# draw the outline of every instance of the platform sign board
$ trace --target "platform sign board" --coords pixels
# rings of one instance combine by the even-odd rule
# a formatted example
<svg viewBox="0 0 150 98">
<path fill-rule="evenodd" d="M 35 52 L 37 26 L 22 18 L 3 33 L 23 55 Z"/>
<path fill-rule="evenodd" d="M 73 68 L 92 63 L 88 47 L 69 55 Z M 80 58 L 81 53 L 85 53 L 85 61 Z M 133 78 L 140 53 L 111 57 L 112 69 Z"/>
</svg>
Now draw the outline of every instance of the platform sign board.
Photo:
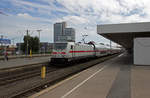
<svg viewBox="0 0 150 98">
<path fill-rule="evenodd" d="M 0 44 L 11 44 L 11 40 L 10 39 L 6 39 L 0 38 Z"/>
</svg>

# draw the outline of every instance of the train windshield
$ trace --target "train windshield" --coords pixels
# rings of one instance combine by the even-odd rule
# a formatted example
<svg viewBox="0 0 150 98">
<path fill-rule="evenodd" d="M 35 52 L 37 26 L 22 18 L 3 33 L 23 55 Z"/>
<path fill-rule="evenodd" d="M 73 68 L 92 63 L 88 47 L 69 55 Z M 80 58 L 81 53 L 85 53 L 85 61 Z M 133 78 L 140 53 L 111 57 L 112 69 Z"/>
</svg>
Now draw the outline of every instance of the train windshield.
<svg viewBox="0 0 150 98">
<path fill-rule="evenodd" d="M 67 43 L 55 43 L 54 45 L 54 49 L 66 49 L 67 45 Z"/>
</svg>

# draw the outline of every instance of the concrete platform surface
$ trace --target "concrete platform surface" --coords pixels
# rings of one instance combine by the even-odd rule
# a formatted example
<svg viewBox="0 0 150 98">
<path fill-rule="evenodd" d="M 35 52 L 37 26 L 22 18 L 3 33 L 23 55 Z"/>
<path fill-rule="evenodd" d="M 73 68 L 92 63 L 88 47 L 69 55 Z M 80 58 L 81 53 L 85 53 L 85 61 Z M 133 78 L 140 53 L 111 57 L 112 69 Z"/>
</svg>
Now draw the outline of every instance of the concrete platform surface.
<svg viewBox="0 0 150 98">
<path fill-rule="evenodd" d="M 150 72 L 150 67 L 146 66 L 138 66 L 132 65 L 132 56 L 125 53 L 124 53 L 110 60 L 106 61 L 79 73 L 60 82 L 51 87 L 48 88 L 30 97 L 31 98 L 149 98 L 150 94 L 149 92 L 150 90 L 150 84 L 149 86 L 150 80 L 149 76 Z"/>
<path fill-rule="evenodd" d="M 36 63 L 48 62 L 50 58 L 50 56 L 45 56 L 47 57 L 37 57 L 27 58 L 23 58 L 11 59 L 7 61 L 6 60 L 4 61 L 5 60 L 0 60 L 0 69 L 8 68 L 22 66 Z"/>
<path fill-rule="evenodd" d="M 30 58 L 30 55 L 8 55 L 8 58 L 11 59 L 26 58 Z M 32 54 L 32 57 L 40 57 L 51 56 L 51 54 Z M 4 55 L 1 55 L 0 58 L 0 60 L 4 60 Z"/>
</svg>

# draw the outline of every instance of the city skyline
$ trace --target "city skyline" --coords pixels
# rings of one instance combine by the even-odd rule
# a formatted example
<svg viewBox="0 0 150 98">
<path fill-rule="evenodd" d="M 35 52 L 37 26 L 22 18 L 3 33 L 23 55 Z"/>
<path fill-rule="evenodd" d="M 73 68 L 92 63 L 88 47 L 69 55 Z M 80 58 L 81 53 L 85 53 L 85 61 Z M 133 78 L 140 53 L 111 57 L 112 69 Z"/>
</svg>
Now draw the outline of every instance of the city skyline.
<svg viewBox="0 0 150 98">
<path fill-rule="evenodd" d="M 2 35 L 6 36 L 11 39 L 15 39 L 15 43 L 22 41 L 23 37 L 26 33 L 26 30 L 29 29 L 32 36 L 38 36 L 38 32 L 35 30 L 42 29 L 40 41 L 45 42 L 53 42 L 53 24 L 57 22 L 67 21 L 68 27 L 72 27 L 75 28 L 76 32 L 76 42 L 81 41 L 82 37 L 81 35 L 84 34 L 90 35 L 86 38 L 86 42 L 91 40 L 99 43 L 103 42 L 105 43 L 109 43 L 109 41 L 97 34 L 96 28 L 97 24 L 109 24 L 116 23 L 137 22 L 146 22 L 150 21 L 150 15 L 149 11 L 150 9 L 149 5 L 150 1 L 146 0 L 113 0 L 80 0 L 35 0 L 37 1 L 31 0 L 1 0 L 0 5 L 0 13 L 1 11 L 0 18 L 1 19 L 0 26 L 0 35 Z"/>
</svg>

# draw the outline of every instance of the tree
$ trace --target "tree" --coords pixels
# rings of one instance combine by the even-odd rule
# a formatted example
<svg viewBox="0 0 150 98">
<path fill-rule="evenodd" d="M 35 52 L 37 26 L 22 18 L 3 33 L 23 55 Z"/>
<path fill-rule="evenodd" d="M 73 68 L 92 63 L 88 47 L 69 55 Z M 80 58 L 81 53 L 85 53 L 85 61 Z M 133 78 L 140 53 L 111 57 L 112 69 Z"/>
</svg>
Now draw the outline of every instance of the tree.
<svg viewBox="0 0 150 98">
<path fill-rule="evenodd" d="M 39 38 L 37 36 L 33 38 L 33 43 L 34 45 L 33 46 L 34 52 L 38 52 L 39 50 Z"/>
<path fill-rule="evenodd" d="M 28 53 L 29 55 L 29 50 L 32 50 L 34 52 L 38 52 L 39 48 L 39 39 L 36 35 L 36 37 L 31 37 L 30 35 L 26 36 L 28 35 L 24 36 L 24 40 L 23 38 L 24 42 L 21 47 L 21 50 L 26 53 L 27 51 L 27 40 L 28 42 Z"/>
</svg>

